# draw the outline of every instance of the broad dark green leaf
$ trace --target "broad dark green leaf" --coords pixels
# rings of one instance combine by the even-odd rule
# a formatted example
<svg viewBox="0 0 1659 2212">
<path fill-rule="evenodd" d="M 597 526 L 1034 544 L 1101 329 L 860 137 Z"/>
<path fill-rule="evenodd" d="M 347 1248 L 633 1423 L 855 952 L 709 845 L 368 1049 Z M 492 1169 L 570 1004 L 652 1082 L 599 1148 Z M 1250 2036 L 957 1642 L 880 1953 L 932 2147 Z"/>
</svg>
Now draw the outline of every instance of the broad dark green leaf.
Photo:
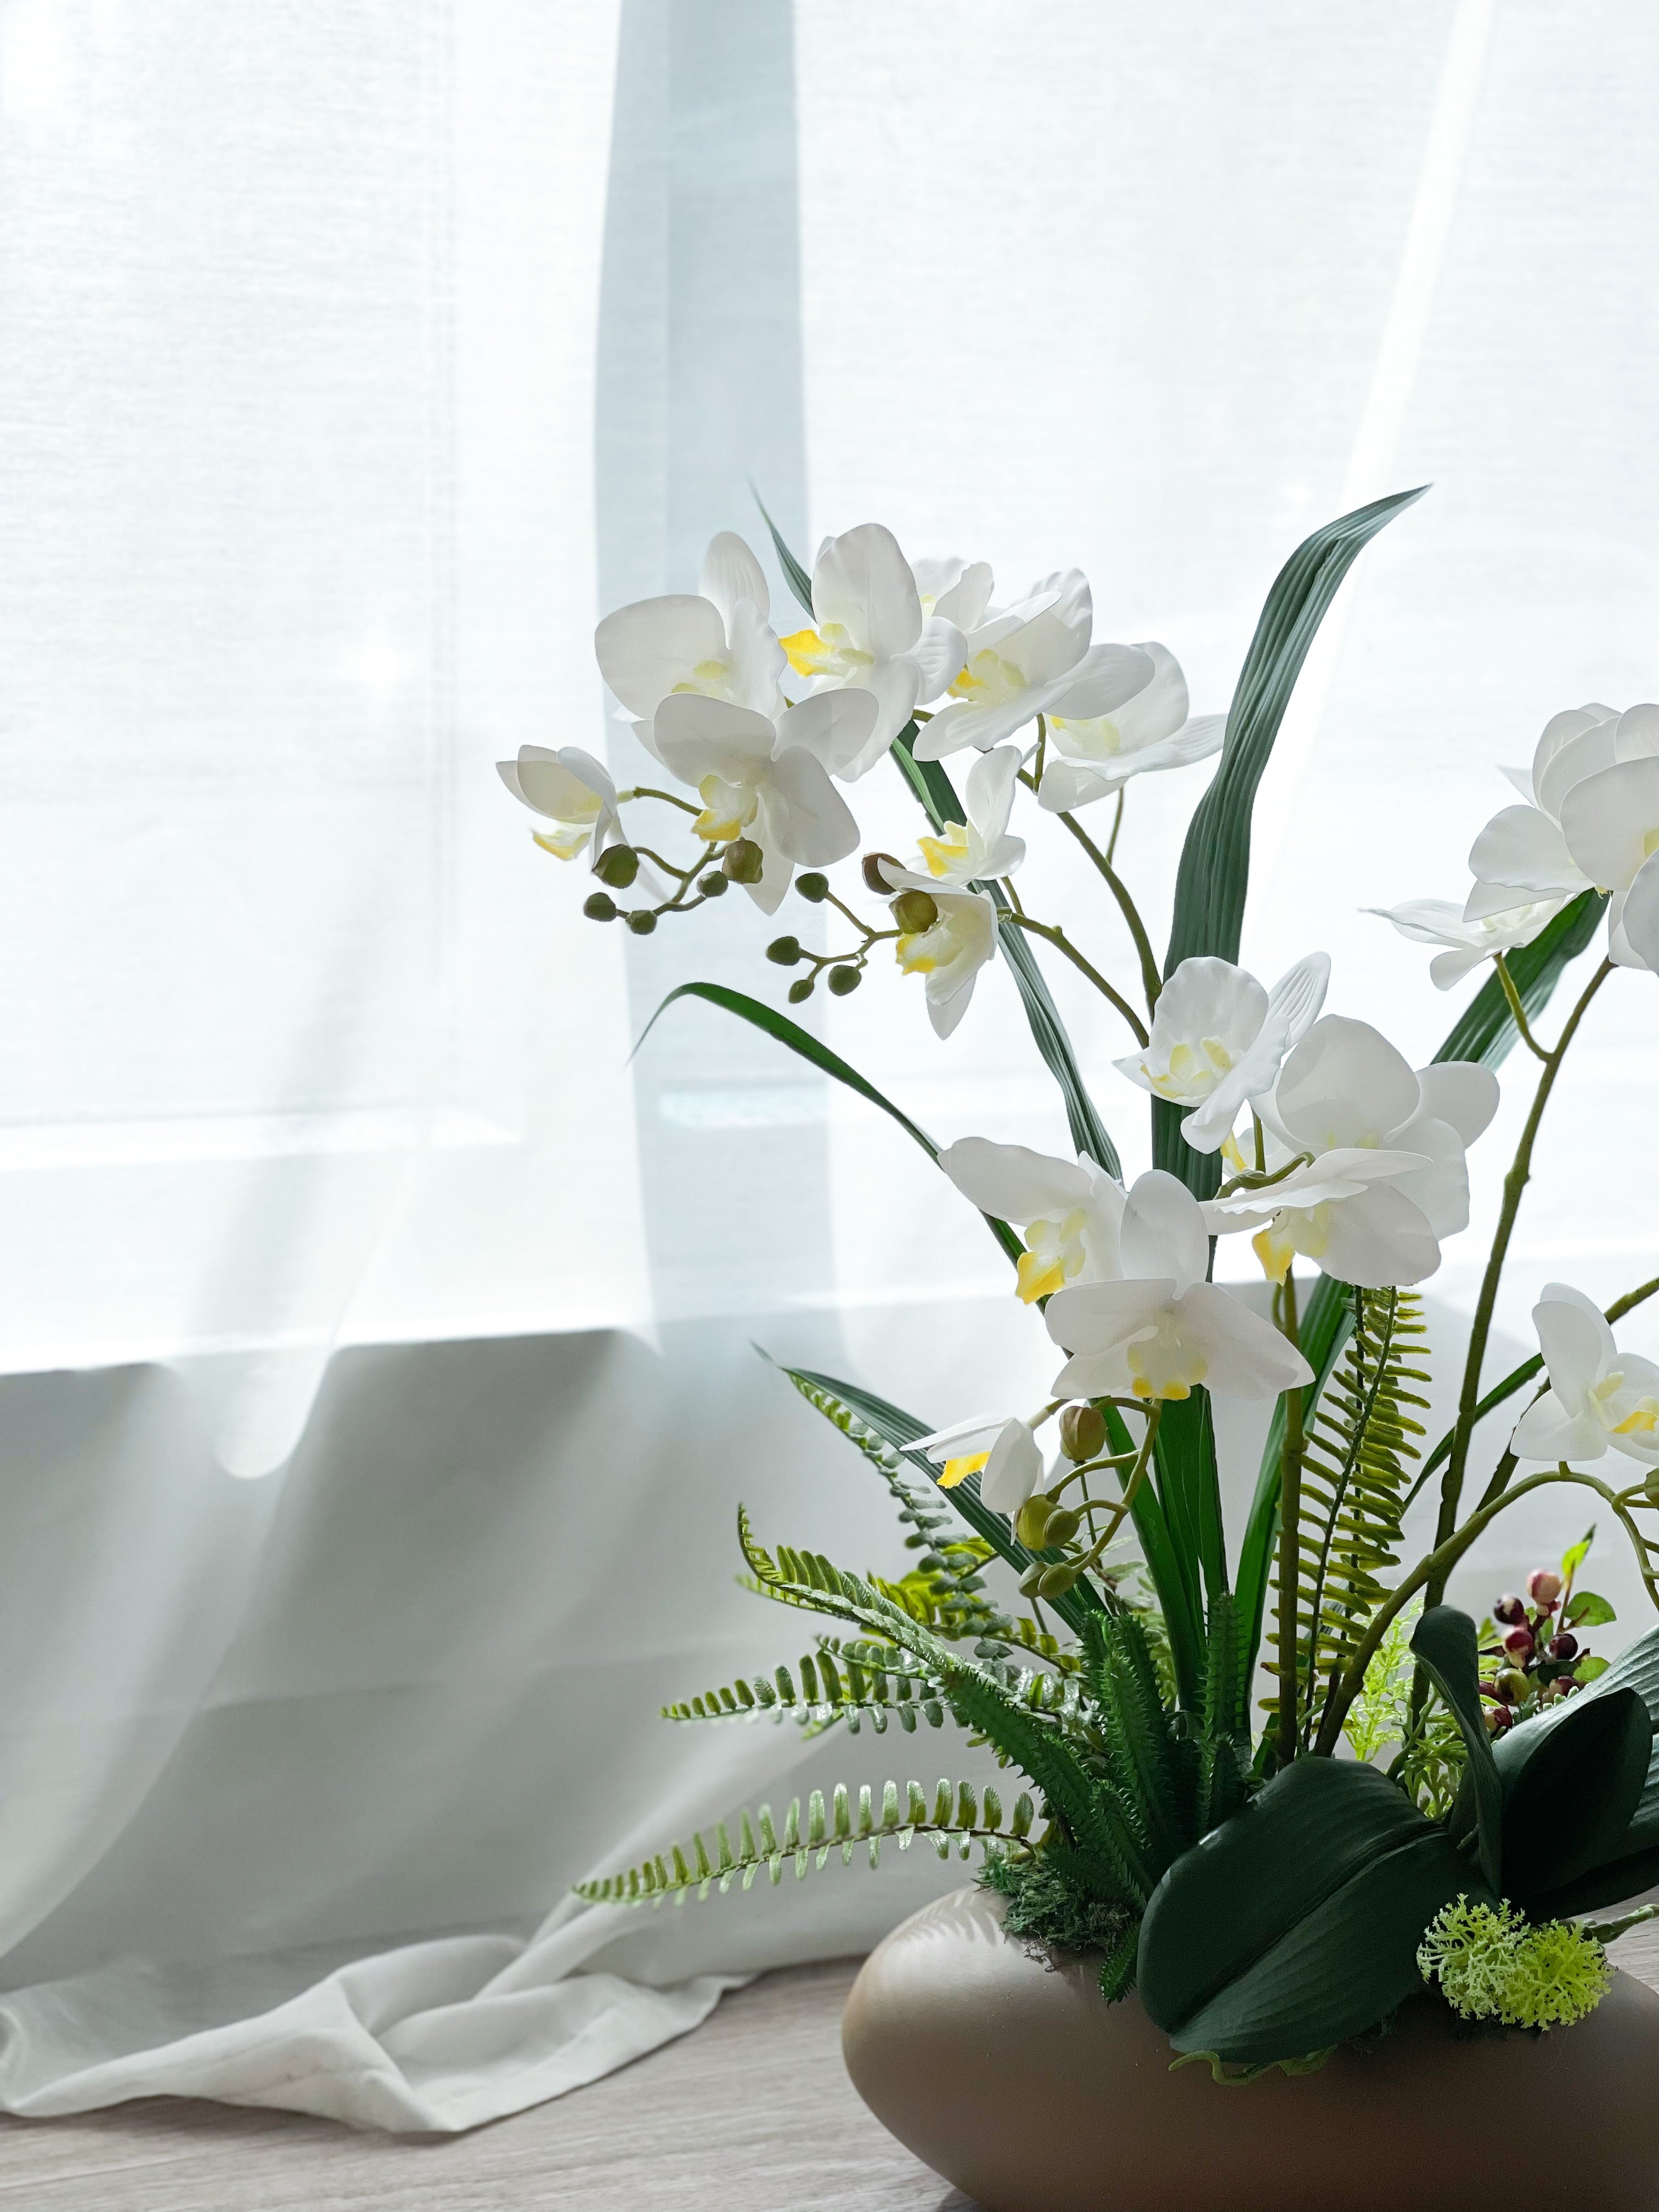
<svg viewBox="0 0 1659 2212">
<path fill-rule="evenodd" d="M 1504 1781 L 1504 1887 L 1534 1917 L 1548 1895 L 1633 1852 L 1631 1822 L 1642 1794 L 1654 1747 L 1654 1726 L 1640 1693 L 1629 1686 L 1595 1696 L 1582 1692 L 1565 1703 L 1562 1720 L 1505 1770 L 1504 1739 L 1496 1746 L 1496 1771 Z"/>
<path fill-rule="evenodd" d="M 786 1367 L 783 1371 L 841 1400 L 879 1436 L 902 1451 L 930 1485 L 937 1487 L 939 1471 L 925 1456 L 908 1449 L 918 1437 L 932 1432 L 927 1424 L 859 1386 L 815 1371 Z M 1036 1559 L 1057 1564 L 1063 1555 L 1052 1547 L 1034 1553 L 1018 1542 L 1004 1516 L 985 1506 L 980 1497 L 980 1476 L 974 1473 L 948 1491 L 938 1492 L 941 1498 L 955 1508 L 973 1532 L 988 1542 L 1020 1575 Z M 1077 1634 L 1090 1613 L 1102 1609 L 1102 1601 L 1091 1585 L 1081 1581 L 1060 1600 L 1045 1601 Z"/>
<path fill-rule="evenodd" d="M 1141 1929 L 1137 1986 L 1146 2011 L 1180 2051 L 1213 2051 L 1228 2061 L 1256 2063 L 1304 2056 L 1374 2027 L 1421 1987 L 1414 1954 L 1429 1921 L 1461 1892 L 1486 1900 L 1491 1894 L 1450 1840 L 1374 1767 L 1309 1756 L 1279 1772 L 1249 1805 L 1169 1869 L 1150 1903 Z"/>
<path fill-rule="evenodd" d="M 1273 1577 L 1279 1527 L 1279 1504 L 1286 1415 L 1282 1396 L 1275 1406 L 1241 1548 L 1236 1595 L 1244 1644 L 1247 1680 L 1254 1669 L 1261 1643 L 1267 1596 Z M 1301 1317 L 1300 1346 L 1315 1373 L 1315 1384 L 1304 1394 L 1304 1424 L 1310 1422 L 1313 1408 L 1353 1330 L 1353 1310 L 1347 1287 L 1329 1276 L 1320 1276 Z"/>
<path fill-rule="evenodd" d="M 1557 1731 L 1573 1723 L 1596 1702 L 1626 1688 L 1635 1691 L 1643 1702 L 1650 1727 L 1659 1732 L 1659 1627 L 1655 1627 L 1630 1646 L 1589 1687 L 1510 1731 L 1499 1742 L 1495 1755 L 1506 1788 L 1515 1788 L 1524 1768 Z M 1644 1864 L 1659 1852 L 1659 1741 L 1650 1753 L 1642 1788 L 1624 1833 L 1607 1854 L 1605 1870 L 1583 1875 L 1565 1889 L 1575 1901 L 1567 1905 L 1553 1897 L 1551 1908 L 1558 1911 L 1586 1911 L 1619 1901 L 1659 1878 L 1659 1873 L 1650 1874 L 1630 1890 L 1617 1887 L 1632 1862 Z"/>
<path fill-rule="evenodd" d="M 812 600 L 811 579 L 784 539 L 755 488 L 751 485 L 759 509 L 769 532 L 781 567 L 793 592 L 810 617 L 816 619 Z"/>
<path fill-rule="evenodd" d="M 1659 1885 L 1659 1845 L 1621 1859 L 1607 1863 L 1548 1894 L 1539 1908 L 1541 1916 L 1560 1919 L 1626 1904 Z"/>
<path fill-rule="evenodd" d="M 1410 1647 L 1456 1721 L 1468 1753 L 1452 1826 L 1457 1828 L 1459 1813 L 1474 1830 L 1482 1875 L 1494 1890 L 1499 1888 L 1503 1872 L 1504 1834 L 1504 1793 L 1484 1717 L 1479 1685 L 1479 1638 L 1475 1625 L 1467 1613 L 1445 1604 L 1425 1611 L 1413 1634 Z"/>
<path fill-rule="evenodd" d="M 1034 1040 L 1062 1092 L 1073 1146 L 1115 1177 L 1122 1178 L 1120 1158 L 1084 1083 L 1072 1045 L 1026 934 L 1006 918 L 1010 911 L 1006 896 L 995 882 L 975 885 L 989 894 L 999 912 L 998 940 L 1019 991 Z M 965 821 L 965 811 L 942 764 L 916 761 L 913 751 L 917 726 L 913 721 L 900 733 L 892 748 L 894 758 L 938 830 L 946 821 Z"/>
<path fill-rule="evenodd" d="M 1336 520 L 1307 538 L 1285 563 L 1267 595 L 1231 702 L 1219 768 L 1192 817 L 1178 872 L 1165 975 L 1190 957 L 1206 955 L 1237 959 L 1248 884 L 1253 805 L 1293 689 L 1316 634 L 1355 556 L 1389 521 L 1422 495 L 1423 487 L 1381 500 Z M 1193 1152 L 1180 1136 L 1181 1109 L 1153 1102 L 1153 1164 L 1178 1176 L 1202 1199 L 1212 1196 L 1221 1180 L 1219 1155 Z"/>
<path fill-rule="evenodd" d="M 815 1036 L 772 1007 L 724 986 L 692 981 L 671 990 L 652 1016 L 635 1048 L 638 1051 L 657 1021 L 674 1001 L 689 996 L 702 1000 L 750 1023 L 886 1113 L 937 1163 L 939 1149 L 931 1138 L 878 1090 Z M 983 1217 L 1005 1254 L 1017 1262 L 1024 1247 L 1007 1224 L 988 1215 Z"/>
</svg>

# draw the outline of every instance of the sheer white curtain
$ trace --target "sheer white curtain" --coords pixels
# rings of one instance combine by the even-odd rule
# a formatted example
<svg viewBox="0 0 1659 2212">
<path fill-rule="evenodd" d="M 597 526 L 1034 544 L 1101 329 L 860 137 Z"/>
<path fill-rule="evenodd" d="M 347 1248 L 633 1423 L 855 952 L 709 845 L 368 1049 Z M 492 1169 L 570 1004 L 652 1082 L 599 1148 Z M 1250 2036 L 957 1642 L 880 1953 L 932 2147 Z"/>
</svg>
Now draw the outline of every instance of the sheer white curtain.
<svg viewBox="0 0 1659 2212">
<path fill-rule="evenodd" d="M 574 878 L 532 848 L 489 764 L 527 739 L 627 750 L 592 667 L 592 621 L 619 600 L 688 586 L 714 530 L 757 531 L 750 477 L 795 544 L 875 516 L 910 550 L 988 557 L 1006 585 L 1073 560 L 1091 574 L 1102 633 L 1170 643 L 1202 709 L 1223 708 L 1272 573 L 1306 530 L 1379 489 L 1433 478 L 1435 491 L 1370 550 L 1330 623 L 1263 793 L 1244 957 L 1267 975 L 1317 941 L 1337 956 L 1334 999 L 1426 1056 L 1452 1018 L 1415 951 L 1359 908 L 1459 889 L 1466 847 L 1552 711 L 1654 691 L 1653 260 L 1659 169 L 1645 109 L 1659 27 L 1633 0 L 1568 8 L 1492 0 L 1190 11 L 969 0 L 951 20 L 863 0 L 621 0 L 602 6 L 387 0 L 227 12 L 199 0 L 9 0 L 0 7 L 4 570 L 0 1345 L 0 1940 L 6 1944 L 0 2104 L 52 2112 L 165 2087 L 321 2109 L 374 2124 L 455 2127 L 573 2085 L 699 2018 L 731 1972 L 862 1942 L 949 1871 L 915 1865 L 638 1923 L 561 1905 L 568 1882 L 784 1782 L 792 1748 L 771 1731 L 695 1739 L 653 1719 L 660 1700 L 777 1655 L 775 1624 L 729 1583 L 734 1503 L 824 1548 L 884 1561 L 892 1542 L 855 1462 L 753 1358 L 748 1339 L 865 1380 L 935 1418 L 1044 1375 L 986 1242 L 893 1129 L 705 1007 L 681 1006 L 627 1060 L 662 992 L 690 972 L 756 988 L 763 926 L 736 900 L 645 942 L 583 923 Z M 1650 1270 L 1656 1010 L 1633 989 L 1599 1003 L 1553 1111 L 1502 1321 L 1515 1339 L 1545 1275 L 1610 1297 Z M 896 977 L 823 1012 L 824 1033 L 935 1132 L 1065 1140 L 1011 989 L 994 969 L 948 1049 Z M 1201 770 L 1132 793 L 1123 851 L 1158 915 Z M 1120 1042 L 1063 969 L 1053 985 L 1129 1164 L 1145 1156 L 1139 1103 L 1109 1071 Z M 868 832 L 898 848 L 913 831 L 901 791 L 876 775 L 855 796 Z M 1438 1283 L 1449 1357 L 1481 1242 L 1481 1212 Z M 1039 826 L 1035 866 L 1080 902 L 1088 891 Z M 1520 1091 L 1482 1150 L 1486 1217 Z M 1518 1525 L 1490 1573 L 1513 1571 L 1547 1533 Z"/>
</svg>

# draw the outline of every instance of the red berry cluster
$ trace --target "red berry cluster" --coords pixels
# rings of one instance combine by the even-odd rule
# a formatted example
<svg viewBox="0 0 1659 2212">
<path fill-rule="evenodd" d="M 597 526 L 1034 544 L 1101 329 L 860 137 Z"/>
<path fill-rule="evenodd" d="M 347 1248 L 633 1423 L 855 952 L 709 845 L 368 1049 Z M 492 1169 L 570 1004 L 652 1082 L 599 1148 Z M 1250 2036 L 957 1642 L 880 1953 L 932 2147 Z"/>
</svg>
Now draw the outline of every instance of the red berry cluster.
<svg viewBox="0 0 1659 2212">
<path fill-rule="evenodd" d="M 1603 1660 L 1592 1662 L 1582 1639 L 1560 1615 L 1567 1589 L 1559 1573 L 1539 1569 L 1527 1577 L 1528 1599 L 1508 1594 L 1493 1605 L 1489 1638 L 1481 1644 L 1486 1722 L 1492 1733 L 1498 1735 L 1540 1708 L 1573 1694 L 1605 1666 Z M 1590 1611 L 1597 1621 L 1613 1617 L 1604 1601 L 1584 1595 L 1568 1608 L 1575 1617 Z"/>
</svg>

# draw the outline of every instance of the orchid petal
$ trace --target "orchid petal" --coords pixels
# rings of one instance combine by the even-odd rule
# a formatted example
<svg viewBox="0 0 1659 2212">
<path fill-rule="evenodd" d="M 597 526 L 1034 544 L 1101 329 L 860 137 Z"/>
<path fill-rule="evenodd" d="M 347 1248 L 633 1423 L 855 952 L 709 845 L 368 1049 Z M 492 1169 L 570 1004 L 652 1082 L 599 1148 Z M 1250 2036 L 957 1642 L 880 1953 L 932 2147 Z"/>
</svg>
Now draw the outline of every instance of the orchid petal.
<svg viewBox="0 0 1659 2212">
<path fill-rule="evenodd" d="M 711 774 L 734 781 L 751 774 L 757 763 L 769 760 L 776 741 L 776 729 L 769 718 L 748 708 L 698 694 L 681 692 L 661 700 L 653 722 L 653 745 L 659 758 L 680 780 L 694 786 Z"/>
<path fill-rule="evenodd" d="M 805 748 L 833 775 L 843 775 L 870 743 L 879 715 L 879 702 L 868 690 L 847 688 L 817 691 L 787 709 L 777 726 L 776 750 L 779 755 L 793 747 Z"/>
<path fill-rule="evenodd" d="M 1470 850 L 1469 864 L 1475 876 L 1484 882 L 1512 886 L 1518 891 L 1552 893 L 1569 887 L 1582 888 L 1583 879 L 1558 823 L 1536 807 L 1514 806 L 1501 810 L 1479 835 Z"/>
<path fill-rule="evenodd" d="M 1206 1387 L 1219 1395 L 1258 1401 L 1275 1397 L 1288 1389 L 1308 1387 L 1315 1378 L 1306 1358 L 1276 1328 L 1219 1286 L 1200 1280 L 1178 1302 L 1182 1336 L 1202 1353 L 1208 1367 Z"/>
<path fill-rule="evenodd" d="M 700 578 L 700 593 L 719 609 L 729 635 L 738 603 L 745 599 L 750 602 L 763 622 L 769 617 L 769 588 L 762 566 L 745 541 L 733 532 L 721 532 L 712 539 L 703 558 Z"/>
<path fill-rule="evenodd" d="M 1171 1276 L 1178 1296 L 1205 1278 L 1209 1262 L 1208 1241 L 1199 1203 L 1183 1183 L 1166 1171 L 1153 1169 L 1140 1176 L 1128 1192 L 1121 1231 L 1121 1263 L 1127 1278 Z"/>
<path fill-rule="evenodd" d="M 727 636 L 718 610 L 708 599 L 696 595 L 673 594 L 633 603 L 605 617 L 595 631 L 595 650 L 602 674 L 613 694 L 631 714 L 649 718 L 672 689 L 700 665 L 726 661 Z"/>
<path fill-rule="evenodd" d="M 1518 1460 L 1558 1462 L 1563 1460 L 1595 1460 L 1605 1455 L 1610 1442 L 1606 1428 L 1593 1413 L 1571 1413 L 1552 1389 L 1528 1407 L 1516 1425 L 1510 1446 Z"/>
<path fill-rule="evenodd" d="M 1659 827 L 1659 757 L 1644 757 L 1617 764 L 1576 786 L 1564 802 L 1561 826 L 1572 858 L 1591 882 L 1602 890 L 1626 890 L 1649 854 L 1646 839 Z"/>
<path fill-rule="evenodd" d="M 816 621 L 840 623 L 880 663 L 912 649 L 921 638 L 922 615 L 914 574 L 891 532 L 878 524 L 864 524 L 825 542 L 815 566 L 811 593 Z"/>
<path fill-rule="evenodd" d="M 1288 1057 L 1273 1094 L 1273 1112 L 1297 1147 L 1317 1152 L 1351 1144 L 1360 1144 L 1407 1121 L 1421 1103 L 1421 1085 L 1402 1055 L 1370 1024 L 1341 1017 L 1325 1016 L 1316 1023 Z"/>
<path fill-rule="evenodd" d="M 1547 1284 L 1532 1313 L 1552 1389 L 1564 1407 L 1575 1415 L 1584 1410 L 1590 1393 L 1616 1355 L 1613 1334 L 1597 1307 L 1568 1285 Z"/>
<path fill-rule="evenodd" d="M 859 846 L 858 824 L 819 758 L 800 745 L 781 751 L 773 763 L 769 780 L 760 793 L 761 812 L 775 842 L 794 861 L 814 867 L 823 867 L 848 856 Z"/>
<path fill-rule="evenodd" d="M 1092 1178 L 1082 1165 L 1040 1153 L 1022 1146 L 1000 1144 L 980 1137 L 961 1139 L 940 1152 L 937 1163 L 962 1194 L 981 1211 L 1022 1227 L 1047 1212 L 1083 1206 L 1091 1195 Z"/>
<path fill-rule="evenodd" d="M 1498 1079 L 1492 1070 L 1473 1061 L 1437 1062 L 1418 1071 L 1424 1109 L 1436 1118 L 1451 1125 L 1466 1146 L 1475 1142 L 1485 1132 L 1495 1115 L 1501 1097 Z"/>
</svg>

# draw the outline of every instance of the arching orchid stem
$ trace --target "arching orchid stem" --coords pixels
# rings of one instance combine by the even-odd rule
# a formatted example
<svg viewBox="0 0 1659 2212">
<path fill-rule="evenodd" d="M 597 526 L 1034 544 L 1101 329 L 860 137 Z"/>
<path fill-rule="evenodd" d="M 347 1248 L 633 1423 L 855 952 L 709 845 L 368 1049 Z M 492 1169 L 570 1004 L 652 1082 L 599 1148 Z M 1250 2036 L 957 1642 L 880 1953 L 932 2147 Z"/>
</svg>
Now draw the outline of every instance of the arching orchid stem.
<svg viewBox="0 0 1659 2212">
<path fill-rule="evenodd" d="M 1510 1168 L 1504 1179 L 1503 1204 L 1476 1308 L 1460 1395 L 1459 1409 L 1442 1489 L 1434 1558 L 1446 1548 L 1455 1528 L 1470 1442 L 1480 1400 L 1480 1375 L 1503 1268 L 1530 1170 L 1533 1151 L 1543 1115 L 1566 1053 L 1592 1000 L 1613 971 L 1613 963 L 1602 960 L 1571 1012 L 1557 1044 L 1545 1057 L 1538 1086 Z M 1446 1574 L 1437 1570 L 1426 1583 L 1426 1603 L 1431 1607 L 1442 1601 Z"/>
<path fill-rule="evenodd" d="M 1162 978 L 1146 929 L 1130 892 L 1113 867 L 1109 848 L 1103 853 L 1071 812 L 1061 812 L 1056 817 L 1085 850 L 1111 890 L 1128 927 L 1137 951 L 1149 1012 L 1153 1011 L 1162 987 Z M 1019 780 L 1035 793 L 1039 782 L 1029 771 L 1021 771 Z M 1115 843 L 1116 827 L 1115 823 L 1112 843 Z"/>
<path fill-rule="evenodd" d="M 1565 1483 L 1590 1488 L 1609 1505 L 1632 1540 L 1644 1584 L 1656 1607 L 1659 1608 L 1659 1582 L 1656 1577 L 1653 1552 L 1620 1496 L 1598 1479 L 1563 1465 L 1522 1480 L 1490 1504 L 1474 1511 L 1467 1522 L 1421 1561 L 1397 1587 L 1373 1618 L 1328 1703 L 1314 1750 L 1319 1755 L 1332 1756 L 1340 1740 L 1343 1722 L 1363 1683 L 1366 1668 L 1390 1626 L 1420 1589 L 1430 1605 L 1439 1601 L 1425 1595 L 1437 1585 L 1442 1591 L 1458 1560 L 1498 1514 L 1534 1490 L 1550 1484 Z"/>
<path fill-rule="evenodd" d="M 1304 1449 L 1303 1394 L 1298 1387 L 1285 1393 L 1285 1424 L 1281 1452 L 1278 1611 L 1279 1675 L 1277 1755 L 1279 1765 L 1288 1765 L 1297 1755 L 1299 1737 L 1297 1639 L 1297 1602 L 1300 1577 L 1299 1528 L 1300 1485 Z M 1293 1260 L 1284 1279 L 1280 1326 L 1285 1336 L 1299 1349 L 1299 1320 Z"/>
<path fill-rule="evenodd" d="M 1130 1512 L 1146 1479 L 1152 1460 L 1152 1449 L 1162 1417 L 1164 1402 L 1157 1400 L 1149 1409 L 1146 1428 L 1132 1472 L 1121 1499 L 1111 1509 L 1107 1527 L 1095 1540 L 1082 1563 L 1085 1569 L 1094 1566 L 1103 1554 Z"/>
<path fill-rule="evenodd" d="M 1539 1043 L 1530 1029 L 1523 1005 L 1510 973 L 1504 953 L 1501 950 L 1495 955 L 1495 966 L 1502 988 L 1522 1042 L 1541 1062 L 1549 1059 L 1548 1051 Z"/>
<path fill-rule="evenodd" d="M 1125 1018 L 1139 1045 L 1145 1048 L 1150 1042 L 1149 1033 L 1129 1002 L 1096 969 L 1091 962 L 1068 941 L 1062 930 L 1018 913 L 1006 913 L 1002 919 L 1044 939 L 1065 955 L 1113 1005 Z"/>
<path fill-rule="evenodd" d="M 635 787 L 617 793 L 617 801 L 618 805 L 641 799 L 657 799 L 695 817 L 702 811 L 698 805 L 685 800 L 672 793 L 652 787 Z"/>
<path fill-rule="evenodd" d="M 1109 863 L 1114 862 L 1119 836 L 1123 822 L 1127 785 L 1124 783 L 1119 786 L 1112 829 L 1105 850 L 1105 856 Z"/>
</svg>

